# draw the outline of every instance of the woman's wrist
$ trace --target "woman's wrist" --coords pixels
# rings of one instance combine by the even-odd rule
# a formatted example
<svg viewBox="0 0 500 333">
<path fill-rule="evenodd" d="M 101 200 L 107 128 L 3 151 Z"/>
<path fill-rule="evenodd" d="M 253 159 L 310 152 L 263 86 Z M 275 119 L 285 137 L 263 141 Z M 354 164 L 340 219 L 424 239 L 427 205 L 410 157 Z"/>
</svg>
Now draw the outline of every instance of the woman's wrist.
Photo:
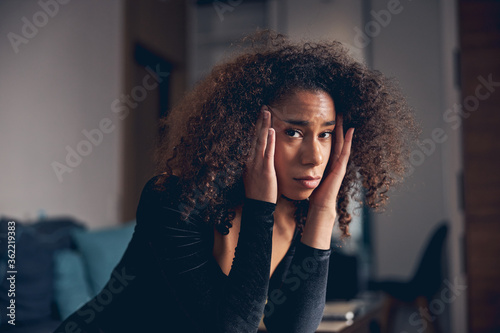
<svg viewBox="0 0 500 333">
<path fill-rule="evenodd" d="M 313 207 L 309 209 L 306 221 L 302 235 L 301 242 L 311 247 L 325 250 L 330 249 L 331 238 L 336 217 L 336 212 L 328 209 L 316 209 Z"/>
</svg>

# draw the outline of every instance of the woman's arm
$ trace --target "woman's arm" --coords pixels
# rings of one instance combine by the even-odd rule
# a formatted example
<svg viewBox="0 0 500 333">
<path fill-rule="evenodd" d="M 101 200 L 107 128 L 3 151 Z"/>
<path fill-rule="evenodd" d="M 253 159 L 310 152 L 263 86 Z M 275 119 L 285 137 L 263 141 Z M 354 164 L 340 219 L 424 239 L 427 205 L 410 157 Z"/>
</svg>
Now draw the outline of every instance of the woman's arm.
<svg viewBox="0 0 500 333">
<path fill-rule="evenodd" d="M 158 198 L 159 194 L 151 190 L 151 181 L 146 186 L 141 197 L 137 214 L 137 232 L 148 240 L 148 246 L 157 263 L 165 282 L 177 297 L 178 305 L 193 322 L 199 325 L 199 332 L 256 332 L 263 313 L 268 289 L 272 246 L 272 233 L 274 222 L 273 214 L 276 204 L 268 202 L 245 198 L 242 214 L 240 234 L 231 270 L 228 277 L 223 273 L 212 255 L 210 236 L 213 240 L 213 227 L 209 227 L 201 221 L 191 219 L 185 222 L 181 221 L 178 207 L 162 204 Z"/>
<path fill-rule="evenodd" d="M 264 322 L 268 331 L 272 333 L 285 332 L 290 333 L 299 332 L 303 333 L 315 332 L 321 321 L 325 305 L 329 263 L 331 251 L 330 244 L 335 217 L 330 214 L 311 210 L 308 214 L 307 221 L 301 239 L 297 247 L 284 282 L 279 290 L 269 291 L 270 298 L 266 307 Z"/>
</svg>

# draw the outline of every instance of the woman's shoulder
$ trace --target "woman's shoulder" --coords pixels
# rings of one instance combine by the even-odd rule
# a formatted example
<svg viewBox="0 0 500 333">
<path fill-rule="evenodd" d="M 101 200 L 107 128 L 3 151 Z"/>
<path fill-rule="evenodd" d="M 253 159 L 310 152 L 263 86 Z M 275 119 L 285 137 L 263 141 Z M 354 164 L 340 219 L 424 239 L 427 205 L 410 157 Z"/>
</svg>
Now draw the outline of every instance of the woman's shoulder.
<svg viewBox="0 0 500 333">
<path fill-rule="evenodd" d="M 143 193 L 154 193 L 157 195 L 164 195 L 174 193 L 179 191 L 180 187 L 180 177 L 176 175 L 172 174 L 168 175 L 169 174 L 158 174 L 149 179 L 146 183 L 143 189 Z"/>
<path fill-rule="evenodd" d="M 137 210 L 137 217 L 143 216 L 149 214 L 157 214 L 159 210 L 167 208 L 175 208 L 179 203 L 181 192 L 181 181 L 179 177 L 175 175 L 159 174 L 161 175 L 156 175 L 149 179 L 144 186 L 141 194 Z"/>
<path fill-rule="evenodd" d="M 187 219 L 182 216 L 186 209 L 185 204 L 181 199 L 183 188 L 182 178 L 175 175 L 165 175 L 161 174 L 153 177 L 145 184 L 139 202 L 136 215 L 137 219 L 137 224 L 153 226 L 165 226 L 178 227 L 197 231 L 202 227 L 206 227 L 201 218 L 197 212 L 192 212 Z"/>
</svg>

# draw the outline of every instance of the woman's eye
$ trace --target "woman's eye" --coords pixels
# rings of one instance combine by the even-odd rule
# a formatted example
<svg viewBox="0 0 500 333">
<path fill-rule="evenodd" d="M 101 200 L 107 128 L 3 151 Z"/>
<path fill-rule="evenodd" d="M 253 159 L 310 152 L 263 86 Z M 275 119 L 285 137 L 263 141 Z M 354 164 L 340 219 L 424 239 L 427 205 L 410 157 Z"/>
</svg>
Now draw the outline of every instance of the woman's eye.
<svg viewBox="0 0 500 333">
<path fill-rule="evenodd" d="M 299 130 L 291 129 L 287 129 L 285 132 L 288 136 L 293 137 L 299 137 L 299 136 L 295 136 L 295 134 L 299 134 L 300 136 L 300 131 Z M 325 138 L 329 138 L 332 136 L 333 132 L 334 131 L 329 131 L 321 134 L 322 137 Z"/>
<path fill-rule="evenodd" d="M 296 133 L 300 134 L 301 133 L 297 130 L 291 129 L 286 129 L 288 130 L 285 130 L 286 135 L 290 136 L 291 137 L 296 137 L 294 136 L 295 134 Z"/>
<path fill-rule="evenodd" d="M 333 132 L 325 132 L 322 134 L 326 134 L 327 135 L 326 138 L 330 138 L 332 136 Z"/>
</svg>

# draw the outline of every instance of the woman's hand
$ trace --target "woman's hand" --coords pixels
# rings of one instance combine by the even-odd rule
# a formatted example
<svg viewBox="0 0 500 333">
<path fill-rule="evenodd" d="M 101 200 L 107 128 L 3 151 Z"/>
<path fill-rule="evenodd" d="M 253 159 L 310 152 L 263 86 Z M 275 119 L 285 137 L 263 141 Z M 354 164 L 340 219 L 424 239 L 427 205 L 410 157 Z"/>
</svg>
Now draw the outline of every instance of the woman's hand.
<svg viewBox="0 0 500 333">
<path fill-rule="evenodd" d="M 337 119 L 335 131 L 335 140 L 333 145 L 332 143 L 332 150 L 329 161 L 324 173 L 323 178 L 320 184 L 313 192 L 309 198 L 310 209 L 315 209 L 321 211 L 329 211 L 336 215 L 335 211 L 336 207 L 337 196 L 344 177 L 345 176 L 347 164 L 349 159 L 354 129 L 355 128 L 350 128 L 347 132 L 344 141 L 343 132 L 342 115 L 337 115 Z"/>
<path fill-rule="evenodd" d="M 266 106 L 263 106 L 258 120 L 256 126 L 256 135 L 253 140 L 252 149 L 243 177 L 246 197 L 252 199 L 264 201 L 273 203 L 277 203 L 277 197 L 278 189 L 276 172 L 274 166 L 275 140 L 275 131 L 271 126 L 271 114 Z"/>
</svg>

